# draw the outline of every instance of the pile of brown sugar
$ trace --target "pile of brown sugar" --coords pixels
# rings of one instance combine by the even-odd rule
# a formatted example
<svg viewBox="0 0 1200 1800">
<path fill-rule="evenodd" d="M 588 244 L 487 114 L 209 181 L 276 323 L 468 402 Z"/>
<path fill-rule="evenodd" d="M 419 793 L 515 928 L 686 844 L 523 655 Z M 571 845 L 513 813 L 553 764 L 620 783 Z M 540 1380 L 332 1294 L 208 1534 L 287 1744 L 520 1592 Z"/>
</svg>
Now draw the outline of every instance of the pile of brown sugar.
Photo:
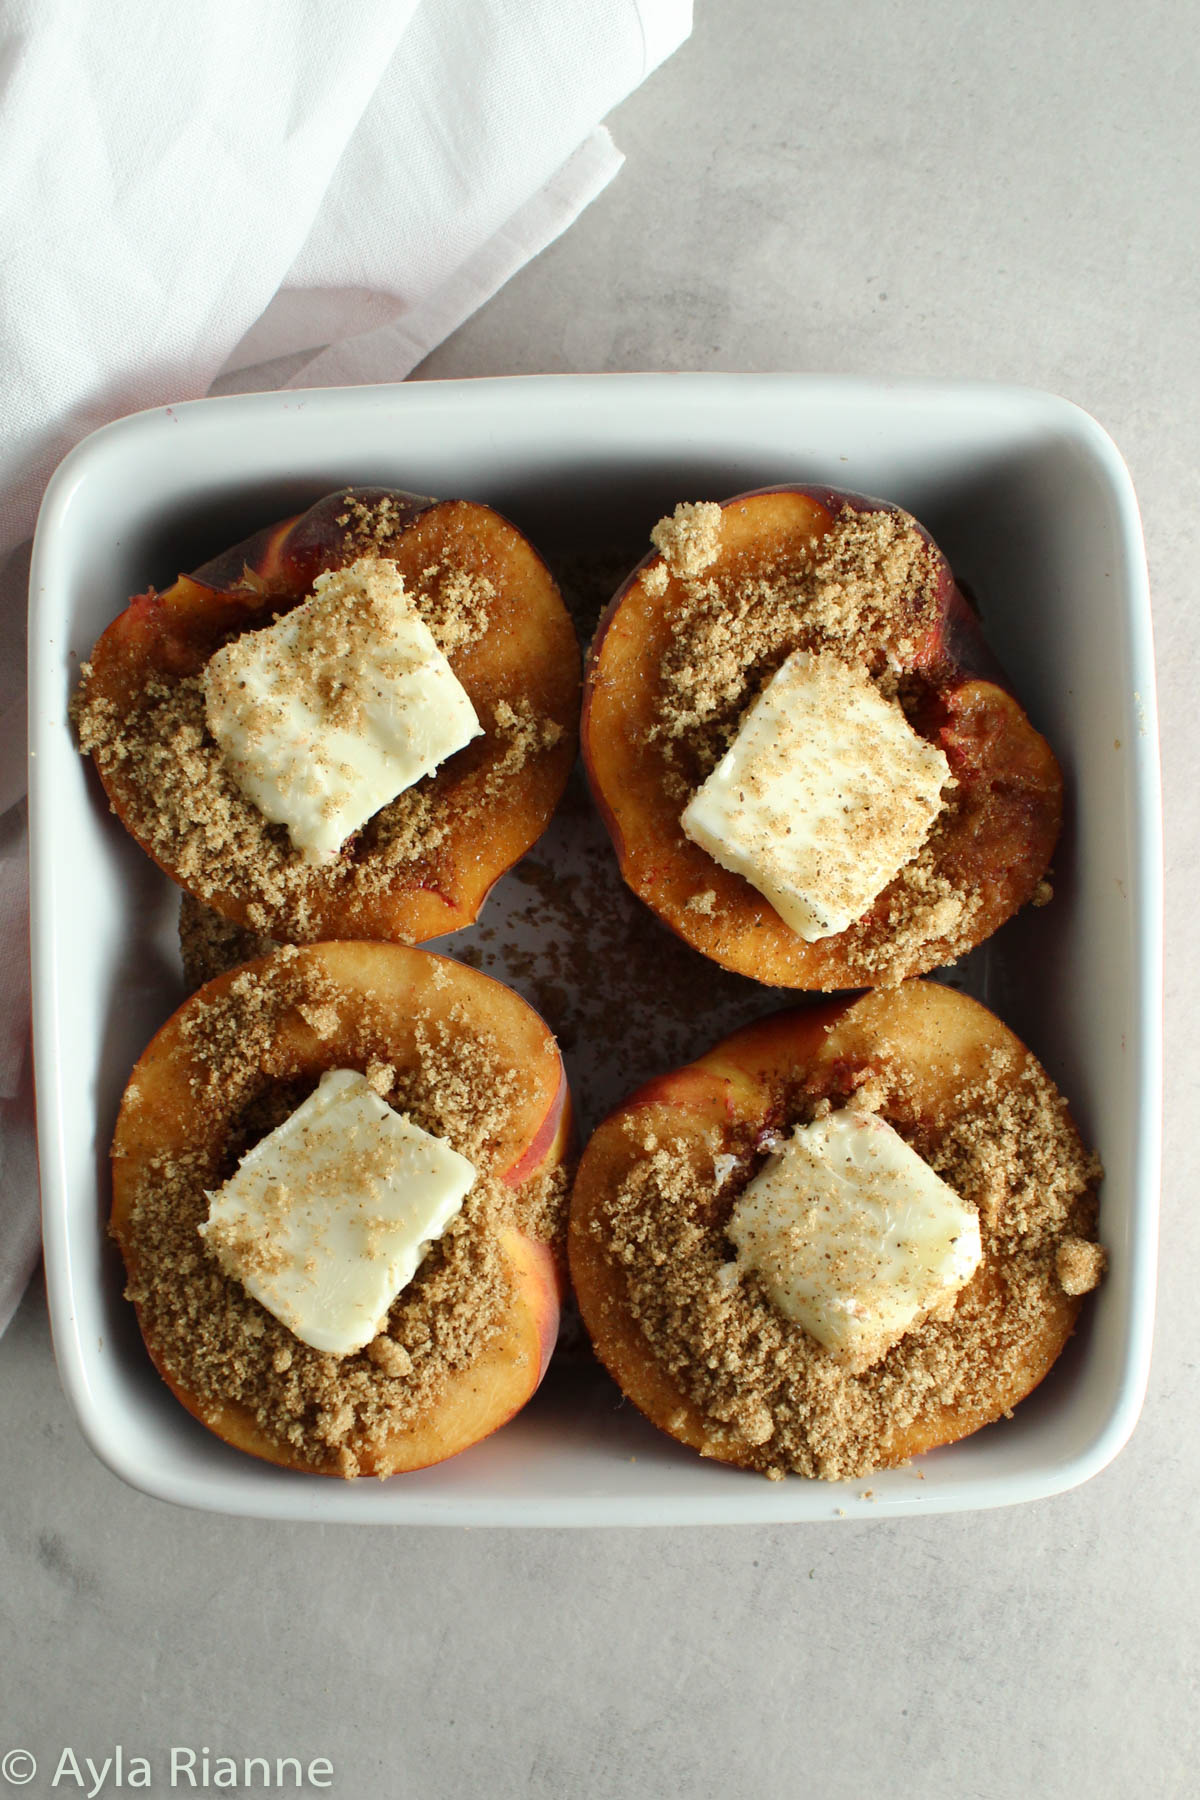
<svg viewBox="0 0 1200 1800">
<path fill-rule="evenodd" d="M 304 1464 L 352 1476 L 395 1432 L 430 1414 L 449 1375 L 470 1365 L 498 1332 L 510 1284 L 498 1234 L 509 1223 L 546 1242 L 558 1243 L 564 1227 L 567 1175 L 559 1168 L 514 1189 L 498 1178 L 497 1138 L 523 1089 L 524 1076 L 456 1005 L 441 1019 L 417 1019 L 415 1067 L 401 1072 L 388 1060 L 386 1023 L 370 999 L 349 996 L 292 950 L 284 948 L 268 964 L 244 970 L 223 994 L 193 1002 L 185 1030 L 188 1051 L 194 1060 L 189 1137 L 193 1148 L 181 1155 L 150 1157 L 120 1236 L 132 1273 L 127 1291 L 157 1358 L 179 1387 L 214 1409 L 230 1403 L 250 1410 L 259 1429 Z M 357 1067 L 386 1102 L 468 1158 L 480 1172 L 461 1209 L 393 1304 L 382 1333 L 360 1353 L 339 1358 L 314 1350 L 295 1336 L 227 1274 L 199 1231 L 208 1218 L 208 1195 L 232 1175 L 241 1156 L 293 1112 L 317 1084 L 283 1079 L 272 1059 L 280 1020 L 296 1011 L 322 1039 L 338 1031 L 338 1066 Z"/>
<path fill-rule="evenodd" d="M 660 758 L 663 788 L 681 810 L 730 747 L 747 708 L 794 649 L 829 654 L 866 674 L 885 697 L 898 703 L 919 732 L 939 671 L 901 672 L 939 619 L 940 559 L 914 520 L 895 509 L 861 512 L 844 505 L 827 533 L 809 544 L 806 558 L 795 545 L 721 554 L 721 507 L 714 502 L 682 505 L 651 534 L 662 557 L 642 578 L 650 593 L 670 593 L 671 637 L 657 673 L 651 746 Z M 965 796 L 950 786 L 927 840 L 862 920 L 847 928 L 861 966 L 885 984 L 910 968 L 926 945 L 939 944 L 939 961 L 950 961 L 973 942 L 971 927 L 979 902 L 945 867 L 944 847 L 960 819 Z M 713 913 L 712 900 L 699 895 L 695 910 Z"/>
<path fill-rule="evenodd" d="M 148 676 L 130 709 L 123 713 L 90 685 L 91 667 L 85 663 L 71 709 L 82 751 L 94 756 L 102 776 L 120 781 L 125 822 L 142 843 L 195 895 L 213 902 L 228 894 L 246 898 L 248 924 L 301 943 L 318 935 L 312 923 L 314 905 L 334 893 L 368 900 L 391 892 L 398 882 L 435 888 L 446 878 L 438 856 L 450 835 L 476 816 L 484 820 L 529 762 L 561 740 L 562 727 L 523 699 L 501 700 L 479 714 L 485 736 L 382 808 L 330 863 L 313 865 L 291 846 L 286 827 L 270 824 L 238 786 L 208 728 L 202 673 Z M 443 562 L 428 565 L 408 587 L 409 600 L 449 659 L 484 638 L 496 597 L 492 582 L 477 572 Z M 379 553 L 398 527 L 391 500 L 385 498 L 369 505 L 351 500 L 340 521 L 349 524 L 349 548 Z M 485 773 L 464 785 L 460 772 L 478 767 Z M 279 615 L 264 607 L 261 623 L 268 626 Z"/>
<path fill-rule="evenodd" d="M 624 1125 L 637 1154 L 631 1171 L 592 1221 L 595 1234 L 622 1273 L 628 1305 L 655 1363 L 667 1372 L 716 1432 L 734 1428 L 753 1465 L 775 1479 L 789 1472 L 830 1480 L 865 1475 L 881 1465 L 893 1436 L 942 1406 L 977 1406 L 1010 1371 L 1038 1361 L 1038 1346 L 1064 1298 L 1097 1285 L 1105 1253 L 1093 1242 L 1099 1167 L 1083 1150 L 1061 1097 L 1041 1068 L 997 1053 L 975 1083 L 957 1097 L 952 1118 L 920 1123 L 906 1097 L 911 1077 L 885 1061 L 841 1072 L 845 1091 L 815 1098 L 793 1095 L 788 1117 L 770 1134 L 772 1143 L 834 1104 L 878 1109 L 979 1216 L 984 1260 L 945 1321 L 930 1320 L 911 1330 L 873 1367 L 856 1375 L 773 1307 L 753 1270 L 738 1270 L 724 1229 L 736 1200 L 761 1167 L 767 1150 L 761 1135 L 671 1137 L 632 1112 Z"/>
</svg>

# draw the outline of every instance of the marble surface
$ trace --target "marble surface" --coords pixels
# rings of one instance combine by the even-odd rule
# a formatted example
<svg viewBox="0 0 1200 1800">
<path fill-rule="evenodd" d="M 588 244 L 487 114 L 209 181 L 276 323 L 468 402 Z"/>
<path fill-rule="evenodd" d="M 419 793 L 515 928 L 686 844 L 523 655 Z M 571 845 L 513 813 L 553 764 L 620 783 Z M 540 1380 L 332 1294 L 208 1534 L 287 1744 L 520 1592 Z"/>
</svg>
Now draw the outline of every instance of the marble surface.
<svg viewBox="0 0 1200 1800">
<path fill-rule="evenodd" d="M 1043 1504 L 979 1515 L 767 1529 L 559 1533 L 275 1527 L 178 1511 L 129 1492 L 92 1457 L 59 1390 L 39 1285 L 0 1344 L 0 1652 L 0 1793 L 20 1747 L 41 1765 L 25 1793 L 89 1791 L 85 1758 L 145 1757 L 154 1788 L 169 1786 L 171 1746 L 234 1757 L 328 1758 L 341 1796 L 785 1796 L 802 1790 L 825 1800 L 1008 1800 L 1009 1795 L 1180 1796 L 1196 1792 L 1199 1580 L 1195 1317 L 1200 1163 L 1193 1121 L 1200 1067 L 1192 1004 L 1200 979 L 1194 931 L 1200 743 L 1193 689 L 1200 434 L 1200 315 L 1195 303 L 1197 115 L 1186 0 L 1126 8 L 870 0 L 844 12 L 781 0 L 707 0 L 691 43 L 610 121 L 628 166 L 579 223 L 427 362 L 425 377 L 570 369 L 705 368 L 979 376 L 1056 389 L 1095 413 L 1126 454 L 1143 507 L 1154 590 L 1167 813 L 1167 1091 L 1162 1273 L 1155 1361 L 1143 1422 L 1116 1463 L 1082 1489 Z"/>
</svg>

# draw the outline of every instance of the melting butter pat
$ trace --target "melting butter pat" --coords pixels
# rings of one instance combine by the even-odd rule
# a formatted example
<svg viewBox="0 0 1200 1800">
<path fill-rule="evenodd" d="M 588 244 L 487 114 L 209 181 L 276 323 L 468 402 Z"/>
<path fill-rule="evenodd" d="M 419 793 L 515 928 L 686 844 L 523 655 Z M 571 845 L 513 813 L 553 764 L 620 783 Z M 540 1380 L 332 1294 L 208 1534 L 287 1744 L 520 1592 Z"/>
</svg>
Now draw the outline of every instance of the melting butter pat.
<svg viewBox="0 0 1200 1800">
<path fill-rule="evenodd" d="M 477 736 L 481 729 L 473 706 L 427 626 L 413 608 L 395 563 L 366 557 L 348 568 L 318 576 L 312 597 L 264 629 L 243 633 L 211 658 L 202 675 L 208 725 L 235 782 L 269 821 L 287 826 L 293 846 L 310 862 L 327 861 L 371 816 Z"/>
<path fill-rule="evenodd" d="M 473 1165 L 448 1145 L 393 1111 L 356 1071 L 327 1071 L 315 1092 L 285 1122 L 246 1153 L 233 1177 L 209 1197 L 209 1217 L 199 1230 L 223 1268 L 297 1337 L 319 1351 L 343 1357 L 364 1347 L 378 1334 L 398 1293 L 410 1282 L 427 1250 L 457 1214 L 476 1177 Z"/>
<path fill-rule="evenodd" d="M 909 1330 L 930 1316 L 946 1316 L 982 1258 L 978 1216 L 890 1126 L 876 1115 L 842 1109 L 797 1130 L 737 1200 L 727 1229 L 742 1267 L 755 1269 L 773 1304 L 855 1371 L 871 1366 Z"/>
<path fill-rule="evenodd" d="M 885 699 L 865 674 L 831 656 L 798 651 L 791 654 L 747 711 L 729 750 L 686 807 L 680 820 L 685 833 L 723 867 L 742 876 L 763 894 L 795 934 L 810 942 L 841 932 L 858 919 L 923 844 L 943 805 L 941 790 L 953 781 L 945 755 L 914 732 L 898 703 Z"/>
</svg>

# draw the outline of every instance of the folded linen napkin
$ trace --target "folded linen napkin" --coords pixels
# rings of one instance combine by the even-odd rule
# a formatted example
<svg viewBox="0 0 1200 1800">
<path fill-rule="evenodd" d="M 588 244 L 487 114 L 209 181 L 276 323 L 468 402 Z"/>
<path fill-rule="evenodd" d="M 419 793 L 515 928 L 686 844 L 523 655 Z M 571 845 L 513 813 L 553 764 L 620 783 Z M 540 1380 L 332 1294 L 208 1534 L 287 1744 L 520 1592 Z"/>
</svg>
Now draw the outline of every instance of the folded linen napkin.
<svg viewBox="0 0 1200 1800">
<path fill-rule="evenodd" d="M 577 216 L 620 167 L 621 158 L 599 121 L 689 34 L 691 0 L 255 0 L 239 8 L 198 0 L 183 12 L 142 2 L 98 10 L 87 0 L 0 0 L 0 343 L 0 842 L 0 1331 L 10 1319 L 36 1257 L 36 1192 L 29 1132 L 24 842 L 24 552 L 46 479 L 71 444 L 97 425 L 133 409 L 205 394 L 219 371 L 298 351 L 315 354 L 294 385 L 400 378 Z"/>
</svg>

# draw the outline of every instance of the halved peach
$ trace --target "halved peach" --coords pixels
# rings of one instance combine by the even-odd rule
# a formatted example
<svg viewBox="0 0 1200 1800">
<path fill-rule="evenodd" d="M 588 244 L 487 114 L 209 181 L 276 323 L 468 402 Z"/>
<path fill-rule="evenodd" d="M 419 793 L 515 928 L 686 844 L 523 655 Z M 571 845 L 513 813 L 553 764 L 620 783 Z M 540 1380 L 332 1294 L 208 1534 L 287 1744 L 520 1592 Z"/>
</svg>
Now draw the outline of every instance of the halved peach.
<svg viewBox="0 0 1200 1800">
<path fill-rule="evenodd" d="M 277 952 L 209 982 L 164 1025 L 132 1071 L 112 1146 L 112 1232 L 121 1248 L 146 1345 L 162 1376 L 188 1410 L 224 1440 L 271 1462 L 322 1473 L 387 1475 L 444 1461 L 512 1418 L 537 1389 L 556 1341 L 563 1276 L 550 1185 L 569 1151 L 571 1104 L 557 1045 L 538 1015 L 516 994 L 488 976 L 420 950 L 366 942 L 340 942 Z M 451 1138 L 476 1106 L 472 1140 L 457 1144 L 510 1199 L 480 1204 L 462 1238 L 432 1252 L 390 1312 L 383 1343 L 340 1361 L 308 1348 L 221 1271 L 196 1232 L 208 1211 L 206 1194 L 228 1177 L 239 1156 L 335 1067 L 358 1068 L 392 1084 L 394 1104 Z M 433 1357 L 436 1363 L 413 1375 L 424 1403 L 411 1405 L 395 1367 Z M 444 1095 L 490 1069 L 497 1093 Z M 457 1109 L 452 1132 L 441 1117 L 447 1105 Z M 335 1429 L 338 1405 L 351 1408 Z"/>
<path fill-rule="evenodd" d="M 906 688 L 905 706 L 915 730 L 944 750 L 957 785 L 921 859 L 920 875 L 902 869 L 862 917 L 841 933 L 811 943 L 799 938 L 747 880 L 725 869 L 685 835 L 679 822 L 688 789 L 700 785 L 709 767 L 680 768 L 662 734 L 665 661 L 672 649 L 687 591 L 660 554 L 646 558 L 615 597 L 597 630 L 586 668 L 581 733 L 585 767 L 626 881 L 669 927 L 719 964 L 773 986 L 828 991 L 893 982 L 944 964 L 989 936 L 1033 895 L 1048 866 L 1061 825 L 1062 783 L 1056 759 L 1002 679 L 948 565 L 922 529 L 896 506 L 823 487 L 794 487 L 741 495 L 722 504 L 718 556 L 699 578 L 731 592 L 740 585 L 799 574 L 822 557 L 822 544 L 845 514 L 888 513 L 905 522 L 929 548 L 921 596 L 906 597 L 906 630 L 889 661 Z M 793 648 L 822 649 L 822 632 L 797 611 L 795 633 L 764 661 L 745 666 L 742 707 Z"/>
<path fill-rule="evenodd" d="M 419 942 L 472 923 L 493 884 L 540 836 L 560 798 L 574 759 L 579 705 L 579 654 L 575 634 L 554 581 L 536 551 L 514 527 L 487 506 L 366 488 L 329 495 L 304 514 L 270 527 L 165 590 L 136 596 L 97 641 L 76 707 L 84 747 L 91 750 L 111 804 L 131 833 L 170 876 L 225 917 L 284 942 L 339 937 Z M 307 597 L 317 576 L 367 555 L 393 559 L 412 593 L 429 592 L 441 606 L 452 582 L 487 584 L 486 629 L 468 641 L 446 643 L 448 660 L 475 707 L 484 733 L 370 821 L 329 865 L 309 866 L 221 771 L 219 753 L 208 735 L 196 679 L 213 653 L 232 637 L 265 625 Z"/>
<path fill-rule="evenodd" d="M 1060 1097 L 1030 1051 L 981 1004 L 939 984 L 913 982 L 891 990 L 781 1013 L 734 1034 L 696 1062 L 647 1083 L 595 1131 L 581 1159 L 571 1204 L 569 1254 L 574 1293 L 597 1354 L 626 1394 L 653 1423 L 702 1454 L 749 1468 L 824 1476 L 861 1475 L 958 1439 L 1003 1415 L 1044 1378 L 1071 1334 L 1081 1301 L 1058 1280 L 1057 1251 L 1093 1236 L 1095 1170 Z M 773 1143 L 827 1102 L 836 1107 L 871 1089 L 870 1103 L 979 1211 L 985 1258 L 944 1323 L 928 1320 L 907 1332 L 876 1366 L 862 1373 L 844 1372 L 816 1341 L 777 1312 L 753 1281 L 729 1282 L 734 1252 L 723 1231 L 732 1207 Z M 729 1329 L 725 1342 L 701 1341 L 695 1321 L 711 1302 Z M 697 1260 L 689 1277 L 663 1245 L 669 1237 Z M 671 1172 L 669 1178 L 646 1175 L 656 1155 Z"/>
</svg>

